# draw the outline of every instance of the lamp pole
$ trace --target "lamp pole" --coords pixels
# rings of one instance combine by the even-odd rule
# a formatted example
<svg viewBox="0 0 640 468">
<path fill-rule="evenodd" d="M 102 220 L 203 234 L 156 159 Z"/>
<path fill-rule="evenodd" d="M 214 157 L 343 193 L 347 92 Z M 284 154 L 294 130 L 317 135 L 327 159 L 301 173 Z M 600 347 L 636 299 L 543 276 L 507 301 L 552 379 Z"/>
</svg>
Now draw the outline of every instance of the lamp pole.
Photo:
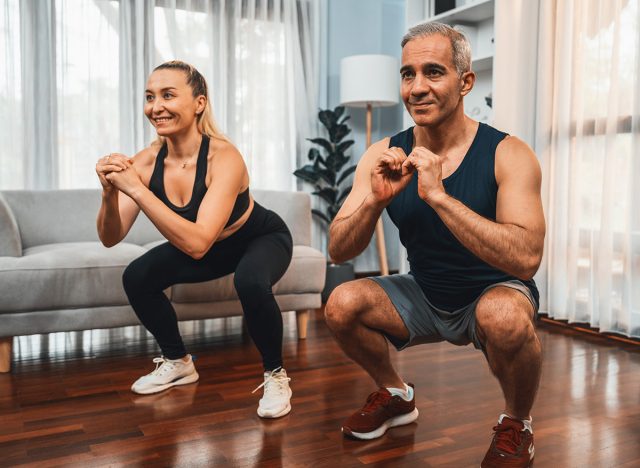
<svg viewBox="0 0 640 468">
<path fill-rule="evenodd" d="M 382 216 L 377 219 L 375 230 L 376 242 L 376 246 L 378 254 L 380 270 L 381 275 L 385 276 L 389 274 L 388 263 L 387 259 Z M 371 103 L 367 103 L 366 108 L 366 148 L 368 149 L 371 145 L 372 121 L 372 107 Z"/>
<path fill-rule="evenodd" d="M 341 62 L 341 71 L 340 92 L 342 105 L 353 107 L 366 108 L 366 148 L 371 147 L 372 119 L 372 113 L 373 107 L 379 107 L 392 106 L 398 104 L 399 76 L 397 59 L 389 56 L 367 54 L 369 55 L 356 55 L 343 58 Z M 381 275 L 389 275 L 382 216 L 376 221 L 375 234 Z"/>
</svg>

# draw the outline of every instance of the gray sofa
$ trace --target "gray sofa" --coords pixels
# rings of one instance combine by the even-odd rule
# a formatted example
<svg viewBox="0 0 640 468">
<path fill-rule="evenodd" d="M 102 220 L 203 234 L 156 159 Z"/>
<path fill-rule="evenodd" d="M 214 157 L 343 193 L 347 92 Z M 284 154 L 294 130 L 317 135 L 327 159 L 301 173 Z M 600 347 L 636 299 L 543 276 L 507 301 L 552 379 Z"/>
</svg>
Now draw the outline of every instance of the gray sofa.
<svg viewBox="0 0 640 468">
<path fill-rule="evenodd" d="M 124 293 L 121 277 L 126 265 L 147 250 L 165 240 L 142 212 L 127 237 L 115 247 L 106 248 L 98 240 L 95 222 L 101 196 L 100 190 L 60 190 L 56 191 L 0 191 L 0 373 L 9 371 L 13 336 L 135 325 L 139 323 Z M 296 311 L 299 338 L 305 338 L 309 310 L 320 307 L 325 278 L 326 260 L 322 253 L 311 247 L 311 225 L 310 196 L 305 193 L 254 190 L 253 195 L 260 204 L 278 213 L 285 221 L 292 232 L 294 243 L 292 263 L 282 279 L 274 287 L 274 294 L 282 311 Z M 195 284 L 179 284 L 165 291 L 175 308 L 180 321 L 241 315 L 242 310 L 234 288 L 232 274 L 217 280 Z"/>
</svg>

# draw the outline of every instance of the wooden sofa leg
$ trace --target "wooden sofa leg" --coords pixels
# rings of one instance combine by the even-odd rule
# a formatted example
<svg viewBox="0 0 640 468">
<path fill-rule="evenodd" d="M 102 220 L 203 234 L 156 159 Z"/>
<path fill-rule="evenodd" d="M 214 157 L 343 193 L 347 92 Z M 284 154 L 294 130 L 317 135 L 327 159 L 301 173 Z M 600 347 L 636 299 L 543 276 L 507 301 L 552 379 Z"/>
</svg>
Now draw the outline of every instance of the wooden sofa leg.
<svg viewBox="0 0 640 468">
<path fill-rule="evenodd" d="M 296 311 L 297 329 L 299 339 L 306 339 L 307 335 L 307 329 L 309 318 L 310 310 L 306 309 L 300 311 Z"/>
<path fill-rule="evenodd" d="M 0 337 L 0 373 L 6 373 L 10 371 L 11 365 L 12 345 L 13 341 L 13 337 Z"/>
</svg>

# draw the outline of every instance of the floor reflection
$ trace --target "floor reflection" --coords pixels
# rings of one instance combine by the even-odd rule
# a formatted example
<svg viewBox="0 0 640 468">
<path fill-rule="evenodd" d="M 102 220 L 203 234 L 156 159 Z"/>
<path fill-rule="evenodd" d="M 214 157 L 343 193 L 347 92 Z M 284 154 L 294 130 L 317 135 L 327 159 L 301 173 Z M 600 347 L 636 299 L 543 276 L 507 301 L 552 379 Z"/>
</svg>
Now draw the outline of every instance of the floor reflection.
<svg viewBox="0 0 640 468">
<path fill-rule="evenodd" d="M 150 360 L 157 352 L 153 338 L 140 327 L 21 337 L 14 340 L 14 371 L 0 376 L 0 443 L 2 450 L 1 464 L 91 465 L 268 466 L 478 466 L 490 441 L 491 429 L 504 404 L 498 384 L 491 374 L 482 355 L 471 347 L 456 347 L 445 343 L 413 347 L 391 357 L 403 378 L 415 384 L 419 420 L 413 424 L 389 430 L 383 437 L 368 442 L 345 439 L 340 432 L 341 422 L 364 404 L 368 394 L 375 390 L 375 383 L 343 354 L 326 327 L 320 312 L 311 320 L 308 340 L 296 340 L 295 314 L 285 314 L 284 358 L 293 391 L 292 414 L 277 420 L 262 420 L 255 414 L 259 396 L 250 392 L 262 380 L 259 356 L 238 317 L 181 324 L 187 348 L 198 356 L 199 383 L 144 397 L 130 392 L 131 382 L 154 367 Z M 539 327 L 544 356 L 542 382 L 533 413 L 536 442 L 536 467 L 640 466 L 640 347 L 611 342 L 551 326 Z"/>
</svg>

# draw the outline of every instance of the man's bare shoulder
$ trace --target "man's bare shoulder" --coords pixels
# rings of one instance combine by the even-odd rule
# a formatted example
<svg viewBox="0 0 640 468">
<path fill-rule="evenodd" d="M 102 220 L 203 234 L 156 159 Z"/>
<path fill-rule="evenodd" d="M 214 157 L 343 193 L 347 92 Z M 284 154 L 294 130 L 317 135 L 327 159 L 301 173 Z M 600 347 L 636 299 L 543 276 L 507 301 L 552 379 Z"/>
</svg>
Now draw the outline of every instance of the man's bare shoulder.
<svg viewBox="0 0 640 468">
<path fill-rule="evenodd" d="M 496 151 L 495 173 L 498 183 L 505 178 L 513 175 L 528 176 L 535 178 L 540 177 L 540 165 L 536 156 L 532 149 L 523 141 L 517 137 L 509 135 L 498 144 Z"/>
<path fill-rule="evenodd" d="M 389 148 L 390 137 L 387 137 L 373 143 L 365 152 L 357 165 L 372 165 L 375 160 L 386 150 Z"/>
</svg>

